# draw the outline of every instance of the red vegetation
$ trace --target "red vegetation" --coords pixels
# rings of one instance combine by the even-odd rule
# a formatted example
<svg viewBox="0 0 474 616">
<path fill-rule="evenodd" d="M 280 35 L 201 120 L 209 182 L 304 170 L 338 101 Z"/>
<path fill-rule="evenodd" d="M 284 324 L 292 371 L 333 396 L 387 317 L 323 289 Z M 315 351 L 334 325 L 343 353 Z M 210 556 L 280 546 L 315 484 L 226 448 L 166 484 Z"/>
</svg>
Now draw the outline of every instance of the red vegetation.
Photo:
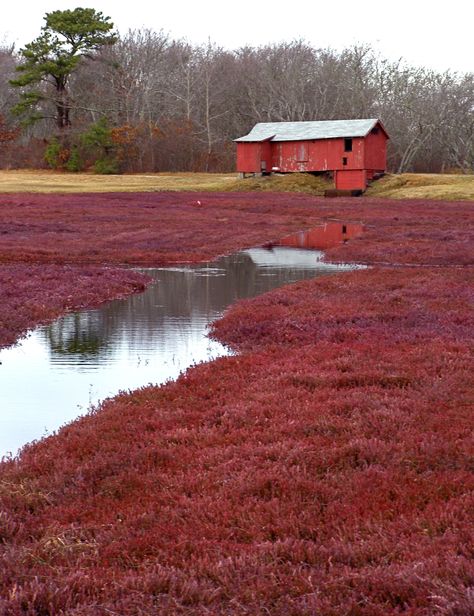
<svg viewBox="0 0 474 616">
<path fill-rule="evenodd" d="M 150 200 L 176 202 L 175 223 L 169 210 L 157 242 L 169 243 L 155 252 L 162 258 L 216 252 L 255 242 L 255 235 L 268 241 L 321 215 L 363 221 L 366 233 L 332 252 L 333 258 L 428 264 L 432 267 L 379 267 L 299 283 L 235 305 L 213 328 L 216 335 L 240 350 L 240 354 L 193 368 L 175 383 L 122 395 L 48 439 L 24 449 L 20 460 L 3 463 L 0 482 L 2 563 L 1 614 L 133 614 L 340 615 L 367 616 L 444 614 L 453 616 L 473 613 L 474 562 L 472 409 L 473 289 L 474 242 L 467 243 L 474 216 L 472 205 L 386 202 L 360 200 L 323 202 L 302 197 L 258 196 L 266 216 L 252 213 L 249 197 L 199 195 L 204 207 L 196 212 L 183 195 L 150 196 Z M 193 228 L 183 226 L 183 213 L 189 207 Z M 219 236 L 215 217 L 229 217 Z M 133 242 L 124 238 L 124 253 L 131 255 Z M 77 254 L 89 255 L 87 246 L 78 244 Z M 93 235 L 90 250 L 101 242 Z M 189 236 L 191 246 L 180 245 Z"/>
<path fill-rule="evenodd" d="M 118 193 L 112 194 L 48 195 L 41 194 L 0 195 L 0 262 L 19 261 L 41 263 L 99 263 L 160 265 L 171 262 L 205 260 L 246 247 L 277 240 L 291 232 L 311 227 L 334 217 L 344 222 L 363 222 L 367 232 L 334 253 L 339 258 L 371 262 L 402 262 L 435 264 L 452 263 L 468 263 L 473 251 L 472 203 L 457 203 L 353 199 L 327 200 L 294 194 L 192 193 Z"/>
</svg>

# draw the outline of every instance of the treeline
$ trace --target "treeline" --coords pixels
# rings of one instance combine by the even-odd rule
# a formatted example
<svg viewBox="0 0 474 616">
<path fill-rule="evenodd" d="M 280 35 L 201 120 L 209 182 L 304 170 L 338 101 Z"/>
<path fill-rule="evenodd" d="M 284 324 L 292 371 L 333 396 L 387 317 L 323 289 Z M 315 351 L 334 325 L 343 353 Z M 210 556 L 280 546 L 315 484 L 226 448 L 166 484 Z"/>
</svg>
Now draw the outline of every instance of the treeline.
<svg viewBox="0 0 474 616">
<path fill-rule="evenodd" d="M 129 31 L 113 45 L 105 46 L 92 56 L 84 56 L 70 78 L 68 104 L 71 121 L 66 130 L 59 131 L 54 115 L 54 102 L 45 96 L 41 101 L 37 121 L 25 127 L 20 126 L 20 119 L 12 113 L 19 100 L 21 89 L 10 84 L 19 72 L 14 69 L 24 60 L 14 48 L 3 45 L 0 52 L 0 167 L 52 167 L 78 170 L 95 165 L 98 172 L 189 171 L 227 171 L 235 168 L 235 151 L 233 139 L 247 133 L 256 122 L 320 120 L 378 117 L 382 120 L 391 137 L 389 148 L 389 170 L 439 172 L 457 170 L 471 173 L 474 169 L 474 74 L 441 73 L 386 60 L 369 46 L 355 46 L 339 51 L 315 48 L 303 41 L 227 50 L 215 45 L 197 46 L 151 30 Z"/>
</svg>

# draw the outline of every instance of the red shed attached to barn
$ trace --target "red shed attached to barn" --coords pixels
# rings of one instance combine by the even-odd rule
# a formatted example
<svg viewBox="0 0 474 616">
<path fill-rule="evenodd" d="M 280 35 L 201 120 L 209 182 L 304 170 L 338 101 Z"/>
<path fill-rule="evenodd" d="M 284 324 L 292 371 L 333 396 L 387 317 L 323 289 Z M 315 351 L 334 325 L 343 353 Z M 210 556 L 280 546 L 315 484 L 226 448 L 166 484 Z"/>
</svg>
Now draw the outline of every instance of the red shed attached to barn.
<svg viewBox="0 0 474 616">
<path fill-rule="evenodd" d="M 298 172 L 332 172 L 336 189 L 351 190 L 364 190 L 367 186 L 367 182 L 377 174 L 385 172 L 386 166 L 386 143 L 389 137 L 381 122 L 377 119 L 358 119 L 350 120 L 257 123 L 249 134 L 235 140 L 237 144 L 237 171 L 241 173 L 268 173 L 273 171 L 281 173 Z"/>
</svg>

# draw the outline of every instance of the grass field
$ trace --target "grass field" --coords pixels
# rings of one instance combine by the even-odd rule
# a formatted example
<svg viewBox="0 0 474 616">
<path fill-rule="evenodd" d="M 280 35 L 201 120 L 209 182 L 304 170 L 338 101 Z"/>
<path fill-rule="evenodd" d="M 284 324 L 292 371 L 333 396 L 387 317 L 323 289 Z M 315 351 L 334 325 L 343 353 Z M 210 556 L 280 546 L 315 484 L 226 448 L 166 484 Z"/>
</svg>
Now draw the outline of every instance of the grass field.
<svg viewBox="0 0 474 616">
<path fill-rule="evenodd" d="M 137 192 L 144 191 L 148 192 L 173 190 L 178 191 L 190 190 L 217 191 L 221 190 L 230 183 L 234 182 L 237 178 L 236 174 L 179 173 L 112 175 L 98 175 L 86 173 L 60 173 L 51 171 L 19 170 L 12 171 L 0 171 L 0 192 L 11 193 L 21 192 L 40 193 L 71 193 L 94 192 Z"/>
<path fill-rule="evenodd" d="M 474 175 L 430 174 L 390 174 L 374 183 L 367 191 L 367 196 L 403 199 L 431 199 L 452 201 L 457 200 L 474 200 Z"/>
<path fill-rule="evenodd" d="M 327 179 L 304 174 L 296 174 L 239 180 L 236 173 L 222 174 L 196 173 L 163 173 L 101 176 L 87 173 L 71 174 L 48 171 L 0 171 L 0 193 L 32 192 L 47 193 L 112 192 L 133 192 L 188 191 L 234 192 L 255 191 L 298 192 L 320 196 L 333 185 Z M 370 197 L 381 197 L 406 199 L 474 200 L 474 175 L 422 174 L 405 174 L 397 175 L 389 174 L 372 185 L 365 194 Z"/>
</svg>

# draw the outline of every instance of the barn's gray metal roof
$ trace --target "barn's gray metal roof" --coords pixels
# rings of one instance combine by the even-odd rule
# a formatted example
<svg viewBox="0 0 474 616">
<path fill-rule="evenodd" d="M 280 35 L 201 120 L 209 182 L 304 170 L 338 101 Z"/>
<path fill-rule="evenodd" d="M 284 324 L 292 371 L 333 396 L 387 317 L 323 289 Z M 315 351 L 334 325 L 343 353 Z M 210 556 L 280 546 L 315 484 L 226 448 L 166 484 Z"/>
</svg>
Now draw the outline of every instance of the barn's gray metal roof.
<svg viewBox="0 0 474 616">
<path fill-rule="evenodd" d="M 237 142 L 258 142 L 266 140 L 277 141 L 293 141 L 319 139 L 362 137 L 368 134 L 379 120 L 375 119 L 357 119 L 351 120 L 313 121 L 259 123 L 255 125 L 249 134 L 234 140 Z"/>
</svg>

